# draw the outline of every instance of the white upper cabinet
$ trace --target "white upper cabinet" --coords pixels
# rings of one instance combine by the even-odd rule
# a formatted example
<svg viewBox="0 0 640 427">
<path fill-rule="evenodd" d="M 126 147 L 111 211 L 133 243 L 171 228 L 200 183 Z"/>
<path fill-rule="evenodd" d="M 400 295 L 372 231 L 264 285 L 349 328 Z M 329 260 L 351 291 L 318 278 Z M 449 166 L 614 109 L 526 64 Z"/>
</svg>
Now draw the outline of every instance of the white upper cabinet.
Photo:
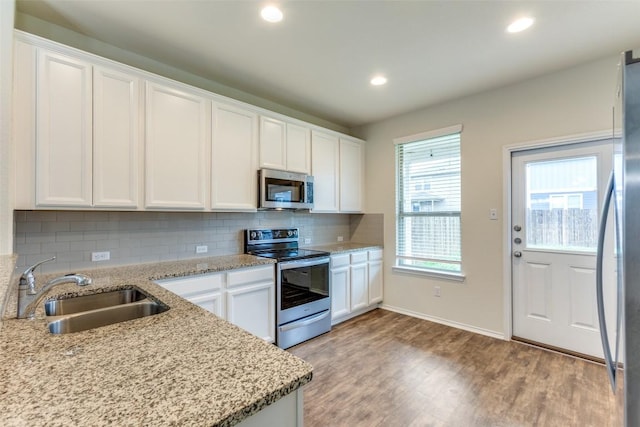
<svg viewBox="0 0 640 427">
<path fill-rule="evenodd" d="M 135 208 L 139 207 L 139 190 L 141 167 L 141 133 L 140 116 L 141 86 L 140 79 L 130 74 L 107 68 L 95 66 L 94 71 L 94 116 L 93 121 L 94 129 L 93 152 L 93 205 L 99 207 L 110 207 Z"/>
<path fill-rule="evenodd" d="M 317 131 L 312 131 L 312 168 L 311 172 L 314 177 L 314 212 L 337 212 L 339 208 L 338 202 L 339 190 L 339 140 L 337 136 Z"/>
<path fill-rule="evenodd" d="M 363 208 L 364 161 L 363 156 L 363 147 L 361 142 L 340 138 L 340 206 L 339 208 L 341 212 L 362 212 Z"/>
<path fill-rule="evenodd" d="M 269 117 L 260 116 L 260 167 L 282 170 L 286 170 L 286 123 Z"/>
<path fill-rule="evenodd" d="M 215 210 L 257 210 L 257 176 L 258 162 L 257 158 L 258 142 L 258 118 L 257 114 L 249 110 L 226 104 L 214 103 L 213 108 L 212 139 L 212 166 L 211 207 Z"/>
<path fill-rule="evenodd" d="M 311 152 L 311 132 L 309 128 L 262 115 L 260 118 L 260 168 L 266 168 L 275 169 L 310 174 Z"/>
<path fill-rule="evenodd" d="M 287 169 L 288 171 L 309 174 L 311 173 L 311 132 L 309 128 L 291 123 L 287 123 L 287 140 L 286 149 Z"/>
<path fill-rule="evenodd" d="M 36 99 L 36 205 L 41 207 L 58 206 L 88 207 L 92 205 L 92 70 L 90 63 L 39 48 Z"/>
<path fill-rule="evenodd" d="M 13 128 L 15 171 L 15 209 L 184 210 L 255 211 L 257 207 L 257 169 L 266 168 L 314 175 L 314 212 L 363 212 L 364 146 L 363 141 L 159 76 L 16 30 L 14 36 Z"/>
<path fill-rule="evenodd" d="M 13 113 L 14 117 L 13 130 L 15 165 L 14 169 L 15 177 L 15 209 L 35 209 L 35 200 L 36 176 L 35 172 L 36 144 L 36 119 L 35 115 L 36 97 L 36 80 L 37 49 L 30 44 L 17 40 L 14 46 L 13 101 Z"/>
<path fill-rule="evenodd" d="M 205 98 L 178 85 L 163 85 L 147 81 L 146 88 L 146 101 L 145 190 L 145 208 L 205 209 L 206 204 L 205 200 L 207 177 L 207 157 L 210 133 L 210 101 Z"/>
</svg>

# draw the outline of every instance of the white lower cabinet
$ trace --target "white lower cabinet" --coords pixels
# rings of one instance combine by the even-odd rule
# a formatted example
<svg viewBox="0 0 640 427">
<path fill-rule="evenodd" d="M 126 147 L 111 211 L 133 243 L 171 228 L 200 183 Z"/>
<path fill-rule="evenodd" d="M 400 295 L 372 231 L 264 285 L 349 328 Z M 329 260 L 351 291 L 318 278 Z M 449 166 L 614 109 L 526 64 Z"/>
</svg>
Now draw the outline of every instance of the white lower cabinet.
<svg viewBox="0 0 640 427">
<path fill-rule="evenodd" d="M 331 298 L 332 320 L 342 318 L 350 313 L 350 271 L 349 267 L 350 263 L 349 254 L 344 255 L 337 255 L 331 256 L 331 270 L 330 274 L 331 286 Z"/>
<path fill-rule="evenodd" d="M 268 342 L 275 342 L 275 299 L 274 266 L 268 266 L 251 269 L 235 270 L 227 273 L 227 288 L 226 292 L 227 316 L 228 321 L 262 338 Z"/>
<path fill-rule="evenodd" d="M 351 260 L 350 270 L 351 284 L 351 312 L 368 307 L 368 289 L 367 266 L 367 252 L 363 251 L 350 254 Z"/>
<path fill-rule="evenodd" d="M 332 309 L 332 324 L 336 324 L 375 308 L 382 300 L 383 292 L 382 269 L 382 250 L 374 249 L 334 255 L 331 256 L 331 287 Z"/>
<path fill-rule="evenodd" d="M 369 305 L 380 303 L 383 299 L 383 254 L 383 250 L 368 250 L 368 261 L 367 265 L 368 271 L 368 301 Z"/>
<path fill-rule="evenodd" d="M 259 337 L 268 342 L 275 342 L 275 296 L 274 265 L 253 267 L 208 274 L 156 281 L 157 284 L 174 293 Z"/>
<path fill-rule="evenodd" d="M 155 282 L 164 288 L 201 307 L 213 313 L 222 318 L 226 318 L 222 296 L 224 280 L 224 273 L 213 273 L 172 279 L 159 280 Z"/>
</svg>

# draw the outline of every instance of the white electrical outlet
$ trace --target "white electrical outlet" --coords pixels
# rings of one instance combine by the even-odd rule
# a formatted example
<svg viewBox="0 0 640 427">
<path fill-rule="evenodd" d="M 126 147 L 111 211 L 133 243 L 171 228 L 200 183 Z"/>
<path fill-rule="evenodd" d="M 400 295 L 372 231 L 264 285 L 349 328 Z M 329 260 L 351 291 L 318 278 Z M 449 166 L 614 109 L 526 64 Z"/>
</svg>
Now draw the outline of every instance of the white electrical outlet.
<svg viewBox="0 0 640 427">
<path fill-rule="evenodd" d="M 305 238 L 304 240 L 304 244 L 311 244 L 312 240 L 311 238 Z"/>
<path fill-rule="evenodd" d="M 110 259 L 110 253 L 109 251 L 106 251 L 102 252 L 92 252 L 91 256 L 91 260 L 94 262 L 101 261 L 105 261 Z"/>
<path fill-rule="evenodd" d="M 206 245 L 200 245 L 196 246 L 196 253 L 198 254 L 207 253 L 208 251 L 208 246 Z"/>
<path fill-rule="evenodd" d="M 441 290 L 440 286 L 434 286 L 433 293 L 435 297 L 441 297 Z"/>
<path fill-rule="evenodd" d="M 337 239 L 338 242 L 342 242 L 343 240 L 343 236 L 338 236 Z"/>
</svg>

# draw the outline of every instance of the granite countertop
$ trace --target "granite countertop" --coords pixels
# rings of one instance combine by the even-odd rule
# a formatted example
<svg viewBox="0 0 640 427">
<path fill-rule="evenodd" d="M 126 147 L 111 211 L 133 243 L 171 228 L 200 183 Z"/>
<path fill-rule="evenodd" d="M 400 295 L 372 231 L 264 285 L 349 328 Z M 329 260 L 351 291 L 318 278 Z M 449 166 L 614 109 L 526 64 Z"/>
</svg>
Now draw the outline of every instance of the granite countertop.
<svg viewBox="0 0 640 427">
<path fill-rule="evenodd" d="M 87 273 L 95 281 L 92 285 L 80 288 L 73 284 L 66 284 L 53 289 L 49 295 L 91 293 L 100 288 L 113 288 L 135 285 L 172 308 L 160 314 L 77 333 L 53 335 L 48 332 L 42 306 L 38 308 L 35 320 L 15 319 L 15 296 L 10 296 L 0 335 L 0 417 L 3 426 L 42 425 L 190 425 L 231 426 L 309 382 L 312 377 L 312 367 L 306 362 L 188 302 L 155 284 L 151 280 L 211 272 L 271 263 L 274 261 L 245 255 L 240 255 L 93 270 Z M 3 267 L 12 262 L 0 258 L 0 301 L 7 281 Z M 37 277 L 41 284 L 47 277 Z M 8 281 L 16 283 L 16 276 Z"/>
<path fill-rule="evenodd" d="M 383 249 L 382 245 L 360 243 L 352 242 L 342 242 L 338 243 L 323 245 L 319 245 L 304 247 L 307 249 L 325 251 L 334 254 L 354 252 L 365 250 L 379 249 Z"/>
</svg>

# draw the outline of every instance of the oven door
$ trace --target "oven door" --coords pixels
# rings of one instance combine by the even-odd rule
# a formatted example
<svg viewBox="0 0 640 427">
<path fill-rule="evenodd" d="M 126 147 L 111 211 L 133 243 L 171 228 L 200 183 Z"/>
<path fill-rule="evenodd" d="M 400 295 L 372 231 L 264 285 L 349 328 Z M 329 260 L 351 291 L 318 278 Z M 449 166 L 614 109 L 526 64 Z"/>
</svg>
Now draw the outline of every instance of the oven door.
<svg viewBox="0 0 640 427">
<path fill-rule="evenodd" d="M 321 257 L 319 258 L 287 261 L 278 263 L 277 292 L 277 324 L 282 325 L 330 309 L 329 272 L 329 257 Z"/>
</svg>

